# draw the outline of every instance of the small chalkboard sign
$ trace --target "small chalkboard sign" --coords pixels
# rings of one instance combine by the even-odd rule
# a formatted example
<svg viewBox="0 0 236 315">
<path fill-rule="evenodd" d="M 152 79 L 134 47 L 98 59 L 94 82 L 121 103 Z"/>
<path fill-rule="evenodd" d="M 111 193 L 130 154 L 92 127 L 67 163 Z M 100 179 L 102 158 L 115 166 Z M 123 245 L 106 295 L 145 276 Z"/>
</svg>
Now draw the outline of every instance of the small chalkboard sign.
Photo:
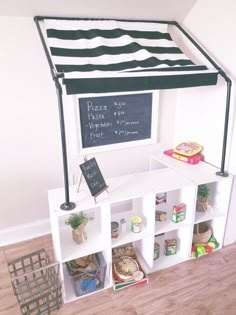
<svg viewBox="0 0 236 315">
<path fill-rule="evenodd" d="M 81 163 L 80 168 L 87 184 L 91 193 L 94 198 L 108 188 L 95 158 L 91 159 L 86 161 L 82 164 Z"/>
</svg>

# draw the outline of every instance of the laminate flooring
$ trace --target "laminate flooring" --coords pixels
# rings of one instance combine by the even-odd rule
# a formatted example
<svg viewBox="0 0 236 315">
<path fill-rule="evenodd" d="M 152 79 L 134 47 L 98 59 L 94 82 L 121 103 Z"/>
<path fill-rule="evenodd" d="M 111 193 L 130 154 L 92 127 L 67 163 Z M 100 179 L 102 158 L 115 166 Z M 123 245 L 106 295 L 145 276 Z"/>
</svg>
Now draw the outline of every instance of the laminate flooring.
<svg viewBox="0 0 236 315">
<path fill-rule="evenodd" d="M 236 244 L 232 244 L 214 253 L 207 255 L 195 260 L 191 260 L 164 270 L 149 275 L 149 284 L 137 287 L 129 288 L 116 292 L 111 289 L 106 290 L 82 299 L 62 305 L 59 311 L 54 311 L 52 315 L 145 315 L 226 315 L 236 315 Z M 15 297 L 12 288 L 7 266 L 7 262 L 32 252 L 41 248 L 45 248 L 53 260 L 53 255 L 52 240 L 50 234 L 46 236 L 0 248 L 0 315 L 19 315 L 21 314 Z"/>
</svg>

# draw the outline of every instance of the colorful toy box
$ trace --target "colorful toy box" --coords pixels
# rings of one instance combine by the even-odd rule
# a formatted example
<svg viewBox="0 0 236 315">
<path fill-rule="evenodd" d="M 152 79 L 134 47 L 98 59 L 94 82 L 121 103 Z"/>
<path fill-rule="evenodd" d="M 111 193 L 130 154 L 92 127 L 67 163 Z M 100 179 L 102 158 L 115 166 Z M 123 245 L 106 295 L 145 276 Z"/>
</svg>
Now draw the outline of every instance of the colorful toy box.
<svg viewBox="0 0 236 315">
<path fill-rule="evenodd" d="M 172 217 L 172 221 L 176 223 L 178 223 L 184 221 L 186 217 L 186 204 L 182 203 L 178 205 L 175 205 L 173 208 Z"/>
<path fill-rule="evenodd" d="M 139 262 L 137 257 L 136 252 L 132 244 L 133 243 L 129 243 L 124 245 L 119 246 L 112 249 L 112 263 L 113 285 L 114 291 L 129 287 L 136 286 L 143 284 L 148 284 L 148 279 L 147 275 L 144 270 L 141 266 Z"/>
<path fill-rule="evenodd" d="M 166 239 L 165 242 L 165 254 L 166 256 L 173 255 L 177 253 L 177 240 L 175 239 Z"/>
<path fill-rule="evenodd" d="M 156 210 L 155 213 L 155 220 L 158 221 L 166 221 L 166 211 L 164 211 Z"/>
<path fill-rule="evenodd" d="M 160 246 L 158 242 L 155 242 L 154 245 L 154 253 L 153 260 L 157 260 L 160 256 Z"/>
<path fill-rule="evenodd" d="M 203 160 L 203 155 L 200 153 L 203 149 L 203 147 L 197 143 L 193 142 L 183 142 L 173 149 L 168 150 L 164 151 L 164 155 L 165 154 L 181 161 L 191 164 L 196 164 Z"/>
</svg>

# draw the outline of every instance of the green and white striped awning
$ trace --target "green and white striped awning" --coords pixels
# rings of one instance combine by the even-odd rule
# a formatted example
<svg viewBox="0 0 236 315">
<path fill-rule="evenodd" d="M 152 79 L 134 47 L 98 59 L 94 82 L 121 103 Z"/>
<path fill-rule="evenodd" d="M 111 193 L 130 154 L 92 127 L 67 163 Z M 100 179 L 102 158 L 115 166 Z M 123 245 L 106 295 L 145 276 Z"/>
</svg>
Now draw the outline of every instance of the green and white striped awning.
<svg viewBox="0 0 236 315">
<path fill-rule="evenodd" d="M 168 29 L 168 24 L 157 22 L 130 21 L 87 19 L 62 19 L 44 18 L 47 45 L 56 71 L 64 74 L 63 82 L 66 86 L 67 94 L 116 92 L 121 91 L 133 91 L 176 88 L 217 84 L 217 69 L 208 69 L 205 65 L 197 64 L 190 60 L 181 50 L 172 39 Z"/>
</svg>

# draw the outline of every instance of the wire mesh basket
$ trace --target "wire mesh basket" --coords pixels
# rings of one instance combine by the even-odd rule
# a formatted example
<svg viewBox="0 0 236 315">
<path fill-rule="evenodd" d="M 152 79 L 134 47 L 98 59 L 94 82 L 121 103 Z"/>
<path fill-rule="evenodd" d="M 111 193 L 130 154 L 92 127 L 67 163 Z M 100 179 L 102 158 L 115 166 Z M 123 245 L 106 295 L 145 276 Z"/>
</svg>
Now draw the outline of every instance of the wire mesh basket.
<svg viewBox="0 0 236 315">
<path fill-rule="evenodd" d="M 93 268 L 89 268 L 85 272 L 81 271 L 81 268 L 77 271 L 72 268 L 70 262 L 67 262 L 66 264 L 74 289 L 76 296 L 81 296 L 101 289 L 104 288 L 105 277 L 106 273 L 106 262 L 101 252 L 94 254 L 90 256 L 93 256 L 92 262 L 94 266 Z"/>
<path fill-rule="evenodd" d="M 59 264 L 57 263 L 51 264 L 49 257 L 44 249 L 41 249 L 37 251 L 8 263 L 8 267 L 11 278 L 13 289 L 18 301 L 21 311 L 23 315 L 32 315 L 30 314 L 39 315 L 50 314 L 52 310 L 59 309 L 62 302 L 61 284 L 59 278 Z"/>
</svg>

